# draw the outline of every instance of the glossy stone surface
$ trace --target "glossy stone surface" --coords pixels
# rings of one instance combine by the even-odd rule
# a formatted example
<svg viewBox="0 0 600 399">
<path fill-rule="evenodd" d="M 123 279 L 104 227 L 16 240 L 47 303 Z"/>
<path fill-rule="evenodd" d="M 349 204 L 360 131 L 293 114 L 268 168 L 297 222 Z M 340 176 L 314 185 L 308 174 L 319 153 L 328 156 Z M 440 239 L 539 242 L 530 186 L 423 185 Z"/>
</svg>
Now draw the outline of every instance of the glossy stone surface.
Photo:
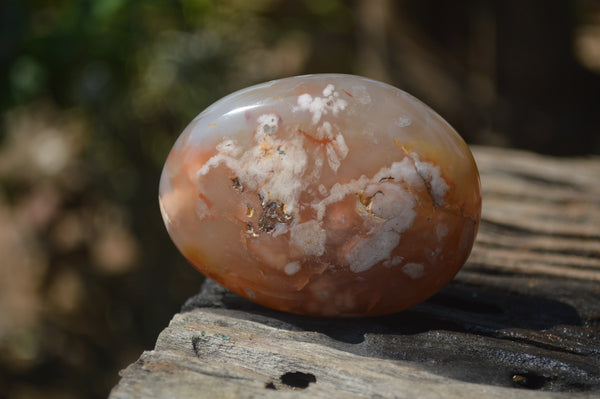
<svg viewBox="0 0 600 399">
<path fill-rule="evenodd" d="M 480 219 L 481 203 L 479 176 L 470 150 L 454 129 L 426 105 L 401 90 L 379 82 L 351 75 L 308 75 L 270 82 L 241 90 L 218 101 L 195 118 L 177 140 L 165 164 L 160 183 L 160 208 L 169 234 L 181 252 L 198 270 L 236 293 L 270 308 L 316 316 L 366 316 L 397 312 L 423 301 L 448 283 L 466 261 L 474 241 Z"/>
</svg>

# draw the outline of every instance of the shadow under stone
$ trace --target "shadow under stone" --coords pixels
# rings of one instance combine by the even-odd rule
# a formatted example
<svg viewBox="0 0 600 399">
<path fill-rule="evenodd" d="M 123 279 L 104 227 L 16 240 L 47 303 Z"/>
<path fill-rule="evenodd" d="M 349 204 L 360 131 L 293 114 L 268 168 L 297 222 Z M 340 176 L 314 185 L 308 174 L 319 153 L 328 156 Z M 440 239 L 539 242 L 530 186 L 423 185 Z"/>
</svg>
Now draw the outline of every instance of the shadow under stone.
<svg viewBox="0 0 600 399">
<path fill-rule="evenodd" d="M 381 317 L 332 319 L 301 316 L 268 309 L 234 294 L 210 280 L 206 280 L 199 294 L 189 299 L 182 308 L 183 312 L 201 308 L 224 312 L 231 317 L 257 322 L 280 329 L 299 332 L 316 332 L 317 334 L 297 335 L 297 339 L 320 344 L 363 356 L 410 362 L 421 368 L 440 375 L 465 381 L 519 388 L 558 391 L 600 390 L 600 349 L 597 338 L 582 336 L 582 321 L 577 310 L 568 304 L 544 297 L 502 293 L 490 289 L 466 287 L 454 282 L 426 301 L 406 311 Z"/>
</svg>

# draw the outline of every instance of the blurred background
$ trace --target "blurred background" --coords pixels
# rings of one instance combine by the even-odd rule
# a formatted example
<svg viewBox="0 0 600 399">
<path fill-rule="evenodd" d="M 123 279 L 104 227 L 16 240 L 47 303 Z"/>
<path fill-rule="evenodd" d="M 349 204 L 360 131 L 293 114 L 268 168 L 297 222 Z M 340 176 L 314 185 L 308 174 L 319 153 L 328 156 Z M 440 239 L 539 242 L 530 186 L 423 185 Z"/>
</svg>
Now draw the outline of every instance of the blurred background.
<svg viewBox="0 0 600 399">
<path fill-rule="evenodd" d="M 169 149 L 189 121 L 204 108 L 226 94 L 255 83 L 292 75 L 325 72 L 353 73 L 385 81 L 412 93 L 436 109 L 472 144 L 514 147 L 562 156 L 600 154 L 600 2 L 593 0 L 498 1 L 370 0 L 148 0 L 2 0 L 0 10 L 0 398 L 104 398 L 118 379 L 118 371 L 137 359 L 143 350 L 152 348 L 157 336 L 186 299 L 197 291 L 203 279 L 176 251 L 163 226 L 157 203 L 159 175 Z"/>
</svg>

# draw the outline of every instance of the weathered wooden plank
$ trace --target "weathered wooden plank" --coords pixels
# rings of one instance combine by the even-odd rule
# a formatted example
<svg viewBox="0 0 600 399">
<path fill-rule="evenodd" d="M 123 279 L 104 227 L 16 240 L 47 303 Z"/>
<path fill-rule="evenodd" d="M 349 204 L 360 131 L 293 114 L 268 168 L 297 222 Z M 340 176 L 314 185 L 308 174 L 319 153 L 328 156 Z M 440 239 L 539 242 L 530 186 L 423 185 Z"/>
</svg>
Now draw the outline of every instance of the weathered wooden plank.
<svg viewBox="0 0 600 399">
<path fill-rule="evenodd" d="M 234 318 L 227 314 L 207 312 L 201 315 L 188 313 L 176 316 L 170 326 L 159 338 L 155 352 L 146 352 L 138 362 L 125 371 L 124 378 L 137 383 L 123 385 L 113 392 L 112 398 L 147 397 L 155 398 L 170 397 L 297 397 L 300 393 L 307 397 L 321 398 L 334 397 L 388 397 L 407 398 L 474 397 L 505 398 L 509 397 L 531 398 L 538 397 L 535 393 L 462 382 L 436 375 L 406 363 L 358 355 L 333 348 L 321 342 L 313 343 L 315 333 L 300 331 L 291 332 L 252 321 Z M 287 383 L 281 382 L 284 375 L 292 376 Z M 547 394 L 546 397 L 561 397 L 557 394 Z"/>
<path fill-rule="evenodd" d="M 541 398 L 600 397 L 600 184 L 600 158 L 560 159 L 516 151 L 477 147 L 474 151 L 481 172 L 484 203 L 481 230 L 469 261 L 450 285 L 424 303 L 400 314 L 368 319 L 317 319 L 281 313 L 260 307 L 230 293 L 208 281 L 201 293 L 191 299 L 160 335 L 153 351 L 144 352 L 138 361 L 122 372 L 122 380 L 111 393 L 112 399 L 157 398 L 341 397 L 426 398 Z"/>
</svg>

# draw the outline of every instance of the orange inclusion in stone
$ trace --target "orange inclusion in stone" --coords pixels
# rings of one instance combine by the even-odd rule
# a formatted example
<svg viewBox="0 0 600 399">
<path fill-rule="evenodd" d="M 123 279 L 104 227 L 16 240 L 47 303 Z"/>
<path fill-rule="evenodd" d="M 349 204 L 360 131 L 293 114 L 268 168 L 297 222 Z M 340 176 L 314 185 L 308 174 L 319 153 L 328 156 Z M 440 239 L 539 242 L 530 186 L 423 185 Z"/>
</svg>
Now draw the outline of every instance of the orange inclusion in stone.
<svg viewBox="0 0 600 399">
<path fill-rule="evenodd" d="M 162 214 L 172 240 L 188 260 L 201 272 L 238 294 L 263 305 L 283 311 L 325 317 L 373 316 L 397 312 L 423 301 L 447 284 L 464 264 L 472 248 L 480 220 L 481 201 L 479 177 L 473 157 L 464 141 L 439 115 L 409 94 L 383 83 L 351 75 L 309 75 L 269 82 L 242 90 L 215 103 L 195 118 L 179 137 L 166 162 L 161 179 L 159 200 Z"/>
</svg>

